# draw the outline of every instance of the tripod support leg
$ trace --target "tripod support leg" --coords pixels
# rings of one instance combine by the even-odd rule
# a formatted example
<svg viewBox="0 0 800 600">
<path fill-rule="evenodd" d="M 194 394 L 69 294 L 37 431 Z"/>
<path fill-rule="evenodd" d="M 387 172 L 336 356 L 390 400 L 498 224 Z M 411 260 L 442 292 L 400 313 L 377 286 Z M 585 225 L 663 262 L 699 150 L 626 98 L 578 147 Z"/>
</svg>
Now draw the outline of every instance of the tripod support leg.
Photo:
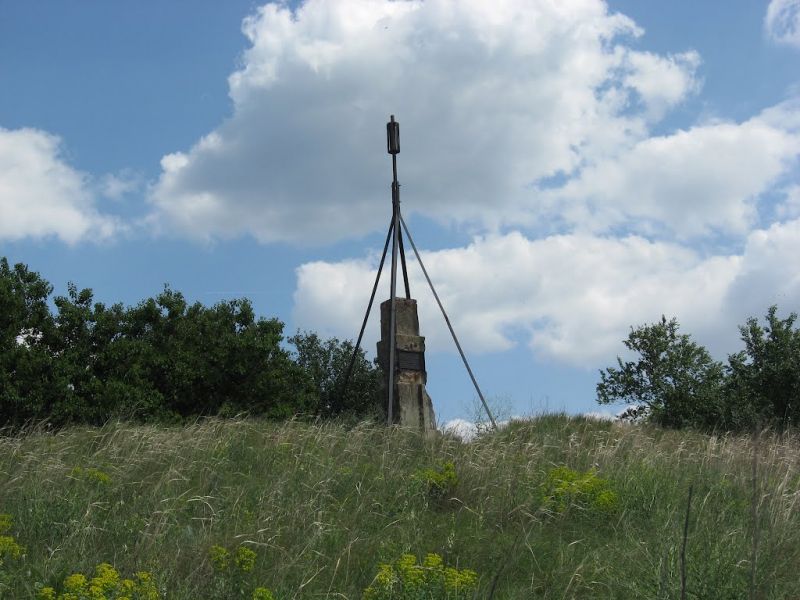
<svg viewBox="0 0 800 600">
<path fill-rule="evenodd" d="M 393 217 L 389 227 L 376 277 L 357 341 L 353 349 L 353 353 L 350 360 L 346 373 L 344 382 L 339 395 L 339 399 L 340 403 L 344 402 L 344 396 L 347 389 L 354 365 L 363 337 L 378 286 L 392 233 L 394 229 L 395 221 Z"/>
<path fill-rule="evenodd" d="M 497 430 L 497 425 L 493 416 L 470 367 L 446 312 L 430 279 L 415 245 L 408 228 L 401 215 L 398 215 L 403 228 L 428 283 L 443 315 L 450 332 L 453 339 L 475 388 L 494 429 Z"/>
<path fill-rule="evenodd" d="M 403 277 L 405 290 L 406 299 L 411 299 L 409 282 L 404 249 L 403 239 L 401 230 L 398 244 Z"/>
</svg>

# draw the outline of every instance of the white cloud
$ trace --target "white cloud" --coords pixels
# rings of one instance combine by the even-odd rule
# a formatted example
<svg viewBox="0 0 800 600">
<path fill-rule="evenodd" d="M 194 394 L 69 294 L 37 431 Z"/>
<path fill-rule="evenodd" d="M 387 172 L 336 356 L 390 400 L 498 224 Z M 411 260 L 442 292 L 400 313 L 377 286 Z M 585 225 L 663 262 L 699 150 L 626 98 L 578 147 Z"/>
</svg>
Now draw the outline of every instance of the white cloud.
<svg viewBox="0 0 800 600">
<path fill-rule="evenodd" d="M 691 250 L 673 244 L 649 241 L 635 236 L 619 239 L 580 234 L 554 236 L 531 241 L 518 232 L 476 239 L 469 247 L 424 253 L 422 257 L 463 344 L 471 352 L 494 352 L 510 349 L 521 336 L 538 356 L 588 367 L 606 359 L 624 336 L 630 325 L 655 320 L 663 313 L 680 315 L 689 327 L 698 326 L 715 315 L 721 300 L 737 273 L 738 257 L 703 258 Z M 373 277 L 374 261 L 314 262 L 299 267 L 294 320 L 301 326 L 334 335 L 355 337 Z M 419 300 L 421 327 L 431 350 L 452 350 L 452 345 L 440 314 L 416 265 L 410 265 L 412 294 Z M 377 310 L 365 348 L 372 349 L 377 335 Z"/>
<path fill-rule="evenodd" d="M 423 253 L 423 258 L 462 343 L 470 353 L 495 352 L 511 349 L 520 338 L 541 358 L 588 368 L 607 366 L 610 359 L 624 351 L 621 343 L 632 326 L 656 321 L 663 314 L 677 317 L 682 327 L 721 358 L 738 348 L 738 326 L 749 316 L 761 316 L 772 302 L 788 312 L 800 304 L 800 275 L 794 266 L 800 253 L 800 219 L 751 232 L 741 254 L 706 256 L 678 244 L 648 241 L 636 235 L 618 239 L 575 233 L 531 241 L 519 233 L 479 238 L 465 248 Z M 374 276 L 374 260 L 307 263 L 298 269 L 294 321 L 303 327 L 353 339 L 357 333 Z M 431 350 L 454 349 L 437 308 L 416 265 L 410 265 L 412 294 L 418 299 L 422 332 Z M 378 334 L 375 310 L 364 347 L 372 351 Z"/>
<path fill-rule="evenodd" d="M 27 128 L 12 130 L 0 128 L 0 240 L 17 240 L 28 237 L 38 238 L 54 236 L 69 244 L 88 239 L 106 239 L 119 227 L 112 218 L 102 215 L 96 210 L 89 177 L 69 166 L 61 155 L 59 137 L 40 130 Z"/>
<path fill-rule="evenodd" d="M 765 21 L 765 28 L 769 36 L 776 42 L 800 48 L 800 0 L 772 0 L 768 6 Z"/>
<path fill-rule="evenodd" d="M 470 222 L 490 229 L 501 223 L 515 223 L 540 210 L 539 197 L 533 184 L 542 178 L 566 174 L 646 137 L 648 124 L 696 89 L 695 71 L 700 60 L 695 52 L 665 56 L 636 51 L 624 44 L 642 33 L 628 17 L 610 13 L 604 1 L 584 0 L 567 3 L 527 0 L 429 0 L 425 2 L 377 0 L 309 0 L 293 11 L 283 4 L 266 4 L 242 27 L 251 44 L 229 81 L 233 115 L 190 149 L 163 157 L 161 176 L 151 195 L 158 217 L 184 233 L 201 238 L 251 235 L 262 241 L 321 242 L 358 235 L 384 226 L 391 172 L 382 127 L 391 111 L 401 123 L 402 150 L 399 167 L 406 213 L 418 212 L 445 222 Z"/>
<path fill-rule="evenodd" d="M 794 122 L 800 113 L 794 103 L 787 103 L 773 108 L 741 124 L 722 122 L 700 125 L 668 135 L 648 138 L 597 161 L 560 189 L 549 193 L 560 200 L 555 205 L 559 214 L 576 226 L 599 231 L 622 225 L 645 235 L 665 229 L 681 238 L 704 236 L 714 232 L 741 236 L 748 232 L 755 218 L 757 198 L 771 188 L 779 178 L 790 172 L 800 153 L 800 135 Z"/>
<path fill-rule="evenodd" d="M 636 91 L 654 119 L 660 119 L 665 112 L 686 98 L 688 94 L 697 91 L 699 85 L 694 75 L 701 61 L 696 50 L 680 54 L 663 57 L 649 52 L 630 52 L 627 59 L 630 69 L 624 80 L 627 85 Z"/>
</svg>

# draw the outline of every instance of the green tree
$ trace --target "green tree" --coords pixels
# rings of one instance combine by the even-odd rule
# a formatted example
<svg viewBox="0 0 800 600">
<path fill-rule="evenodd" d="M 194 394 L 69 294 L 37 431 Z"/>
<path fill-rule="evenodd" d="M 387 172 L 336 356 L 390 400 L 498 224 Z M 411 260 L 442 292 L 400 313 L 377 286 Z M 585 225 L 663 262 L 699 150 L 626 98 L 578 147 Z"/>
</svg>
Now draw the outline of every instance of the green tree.
<svg viewBox="0 0 800 600">
<path fill-rule="evenodd" d="M 597 399 L 600 404 L 619 403 L 634 403 L 646 407 L 649 421 L 668 427 L 691 426 L 713 428 L 718 420 L 722 398 L 724 372 L 722 364 L 713 360 L 705 348 L 694 343 L 688 334 L 678 334 L 679 324 L 675 318 L 668 321 L 662 316 L 661 322 L 632 328 L 628 338 L 623 342 L 628 349 L 638 354 L 638 359 L 624 362 L 621 358 L 617 358 L 618 368 L 608 368 L 600 372 L 601 380 L 597 385 Z"/>
<path fill-rule="evenodd" d="M 295 348 L 295 361 L 309 378 L 314 395 L 315 412 L 323 417 L 349 415 L 360 417 L 373 416 L 379 411 L 378 392 L 381 380 L 381 374 L 378 367 L 366 359 L 364 351 L 359 348 L 346 389 L 342 389 L 355 344 L 348 340 L 342 341 L 334 337 L 323 341 L 317 334 L 310 332 L 299 332 L 288 340 Z"/>
<path fill-rule="evenodd" d="M 800 425 L 800 330 L 793 327 L 798 315 L 792 312 L 785 320 L 777 317 L 777 306 L 772 305 L 766 313 L 766 325 L 762 327 L 753 316 L 740 328 L 741 338 L 745 345 L 745 350 L 729 356 L 728 377 L 726 388 L 728 403 L 728 419 L 735 428 L 742 429 L 757 425 L 772 425 L 782 431 L 788 427 Z"/>
<path fill-rule="evenodd" d="M 0 261 L 0 424 L 20 424 L 28 420 L 45 418 L 50 407 L 63 390 L 63 382 L 58 381 L 53 369 L 53 357 L 43 338 L 53 329 L 53 322 L 47 303 L 53 287 L 37 273 L 29 270 L 24 264 L 16 264 L 12 269 L 4 256 Z"/>
</svg>

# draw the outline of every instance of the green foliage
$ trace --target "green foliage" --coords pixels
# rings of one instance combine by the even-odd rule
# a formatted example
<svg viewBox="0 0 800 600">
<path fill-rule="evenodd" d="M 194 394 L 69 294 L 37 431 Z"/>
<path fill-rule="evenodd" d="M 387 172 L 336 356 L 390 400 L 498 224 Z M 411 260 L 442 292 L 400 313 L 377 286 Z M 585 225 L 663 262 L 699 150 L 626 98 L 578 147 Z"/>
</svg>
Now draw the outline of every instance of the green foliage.
<svg viewBox="0 0 800 600">
<path fill-rule="evenodd" d="M 473 598 L 478 583 L 478 574 L 471 570 L 445 567 L 441 556 L 437 554 L 428 554 L 422 564 L 418 564 L 415 555 L 405 554 L 392 563 L 384 563 L 379 565 L 377 574 L 372 583 L 364 592 L 363 600 L 464 600 Z"/>
<path fill-rule="evenodd" d="M 451 461 L 445 461 L 439 468 L 428 468 L 421 470 L 416 473 L 416 478 L 422 483 L 425 488 L 426 492 L 431 499 L 438 501 L 444 500 L 452 495 L 458 483 L 458 478 L 456 472 L 454 463 Z"/>
<path fill-rule="evenodd" d="M 248 299 L 222 301 L 210 307 L 188 303 L 181 293 L 167 287 L 159 294 L 130 307 L 95 302 L 92 291 L 69 283 L 66 295 L 54 297 L 52 314 L 47 302 L 53 287 L 21 263 L 10 268 L 6 259 L 0 259 L 0 425 L 20 426 L 32 421 L 48 420 L 54 426 L 79 423 L 100 424 L 114 418 L 169 422 L 198 416 L 248 414 L 280 419 L 301 415 L 333 416 L 347 414 L 362 417 L 375 411 L 380 373 L 359 351 L 346 394 L 340 398 L 344 374 L 352 352 L 353 344 L 335 339 L 324 341 L 310 333 L 298 334 L 290 340 L 297 350 L 292 354 L 283 344 L 283 324 L 276 319 L 257 318 Z"/>
<path fill-rule="evenodd" d="M 223 546 L 213 545 L 209 548 L 208 555 L 214 574 L 214 583 L 212 587 L 212 597 L 226 599 L 234 597 L 251 598 L 257 600 L 273 598 L 269 589 L 262 587 L 256 587 L 249 591 L 252 587 L 250 575 L 255 568 L 258 555 L 255 551 L 248 547 L 243 545 L 238 546 L 235 552 L 231 552 Z"/>
<path fill-rule="evenodd" d="M 598 402 L 602 404 L 617 402 L 636 403 L 647 407 L 651 421 L 660 425 L 670 427 L 713 423 L 720 399 L 724 377 L 722 364 L 712 360 L 706 349 L 694 343 L 689 335 L 677 333 L 679 326 L 676 319 L 667 320 L 663 316 L 660 322 L 632 329 L 627 339 L 623 342 L 628 349 L 638 354 L 638 360 L 624 362 L 618 357 L 618 368 L 609 368 L 600 372 L 601 380 L 597 386 Z"/>
<path fill-rule="evenodd" d="M 24 546 L 20 545 L 12 535 L 7 535 L 12 528 L 13 522 L 11 515 L 7 514 L 0 514 L 0 568 L 7 562 L 20 559 L 24 555 L 25 551 Z"/>
<path fill-rule="evenodd" d="M 275 598 L 271 591 L 267 588 L 263 587 L 258 587 L 253 590 L 252 600 L 275 600 Z"/>
<path fill-rule="evenodd" d="M 332 416 L 351 415 L 363 418 L 379 411 L 378 394 L 381 378 L 380 370 L 366 359 L 363 349 L 358 350 L 346 389 L 343 390 L 348 367 L 355 347 L 351 341 L 341 341 L 335 337 L 323 341 L 317 334 L 309 332 L 301 332 L 287 340 L 295 347 L 295 359 L 297 363 L 309 377 L 314 394 L 314 412 L 322 416 Z"/>
<path fill-rule="evenodd" d="M 50 587 L 43 587 L 37 592 L 36 600 L 158 600 L 162 597 L 152 576 L 149 572 L 142 571 L 138 572 L 131 578 L 123 579 L 118 571 L 111 565 L 107 563 L 100 563 L 95 569 L 94 577 L 88 577 L 82 573 L 74 573 L 66 577 L 58 588 Z"/>
<path fill-rule="evenodd" d="M 562 514 L 569 511 L 573 514 L 594 516 L 598 515 L 607 515 L 615 510 L 619 504 L 617 494 L 612 489 L 608 480 L 598 477 L 594 469 L 582 473 L 564 466 L 550 470 L 545 481 L 542 485 L 542 504 L 549 511 Z"/>
<path fill-rule="evenodd" d="M 778 319 L 776 305 L 767 311 L 765 327 L 751 317 L 740 330 L 745 349 L 729 356 L 727 365 L 712 360 L 707 350 L 691 341 L 690 335 L 678 334 L 678 322 L 674 319 L 632 329 L 624 346 L 638 354 L 637 360 L 624 362 L 618 357 L 618 368 L 608 368 L 600 373 L 601 379 L 597 386 L 598 403 L 629 402 L 644 408 L 649 422 L 673 428 L 688 426 L 706 430 L 731 431 L 750 430 L 757 427 L 771 426 L 781 431 L 800 424 L 800 330 L 793 327 L 798 315 L 791 313 L 787 319 Z"/>
<path fill-rule="evenodd" d="M 54 358 L 42 337 L 52 331 L 54 324 L 47 302 L 52 286 L 24 265 L 18 264 L 11 268 L 6 258 L 0 258 L 0 424 L 45 418 L 49 408 L 65 390 L 66 382 L 59 380 L 54 368 Z"/>
<path fill-rule="evenodd" d="M 785 319 L 777 318 L 777 306 L 771 306 L 766 315 L 766 325 L 762 327 L 755 318 L 748 319 L 746 325 L 740 327 L 741 338 L 745 345 L 745 350 L 729 357 L 727 392 L 729 408 L 725 415 L 728 428 L 741 428 L 755 424 L 771 425 L 782 431 L 791 426 L 800 426 L 800 329 L 793 328 L 798 314 L 792 313 Z"/>
<path fill-rule="evenodd" d="M 70 477 L 76 479 L 82 480 L 95 483 L 102 485 L 109 485 L 112 480 L 110 476 L 102 470 L 92 467 L 87 468 L 75 467 L 70 472 Z"/>
</svg>

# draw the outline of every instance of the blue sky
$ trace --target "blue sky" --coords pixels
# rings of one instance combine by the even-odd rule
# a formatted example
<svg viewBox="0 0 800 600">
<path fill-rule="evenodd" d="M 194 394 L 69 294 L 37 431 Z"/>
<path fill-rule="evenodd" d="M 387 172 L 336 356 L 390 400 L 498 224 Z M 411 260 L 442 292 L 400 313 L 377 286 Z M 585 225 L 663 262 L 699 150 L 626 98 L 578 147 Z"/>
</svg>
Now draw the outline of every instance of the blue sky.
<svg viewBox="0 0 800 600">
<path fill-rule="evenodd" d="M 540 2 L 531 0 L 402 2 L 351 0 L 261 6 L 254 2 L 0 2 L 0 255 L 30 265 L 64 294 L 68 280 L 93 289 L 98 301 L 134 303 L 158 293 L 165 283 L 204 304 L 246 295 L 261 315 L 283 319 L 288 335 L 301 328 L 352 339 L 357 333 L 390 213 L 390 158 L 385 154 L 384 123 L 393 112 L 401 123 L 402 152 L 398 158 L 404 213 L 486 393 L 504 414 L 593 410 L 598 368 L 612 365 L 630 326 L 673 315 L 720 359 L 738 348 L 736 325 L 776 302 L 783 313 L 799 309 L 800 287 L 795 258 L 800 249 L 800 8 L 798 0 L 707 2 Z M 411 282 L 428 340 L 429 390 L 440 420 L 472 417 L 476 397 L 415 265 Z M 377 315 L 365 346 L 374 350 Z"/>
</svg>

